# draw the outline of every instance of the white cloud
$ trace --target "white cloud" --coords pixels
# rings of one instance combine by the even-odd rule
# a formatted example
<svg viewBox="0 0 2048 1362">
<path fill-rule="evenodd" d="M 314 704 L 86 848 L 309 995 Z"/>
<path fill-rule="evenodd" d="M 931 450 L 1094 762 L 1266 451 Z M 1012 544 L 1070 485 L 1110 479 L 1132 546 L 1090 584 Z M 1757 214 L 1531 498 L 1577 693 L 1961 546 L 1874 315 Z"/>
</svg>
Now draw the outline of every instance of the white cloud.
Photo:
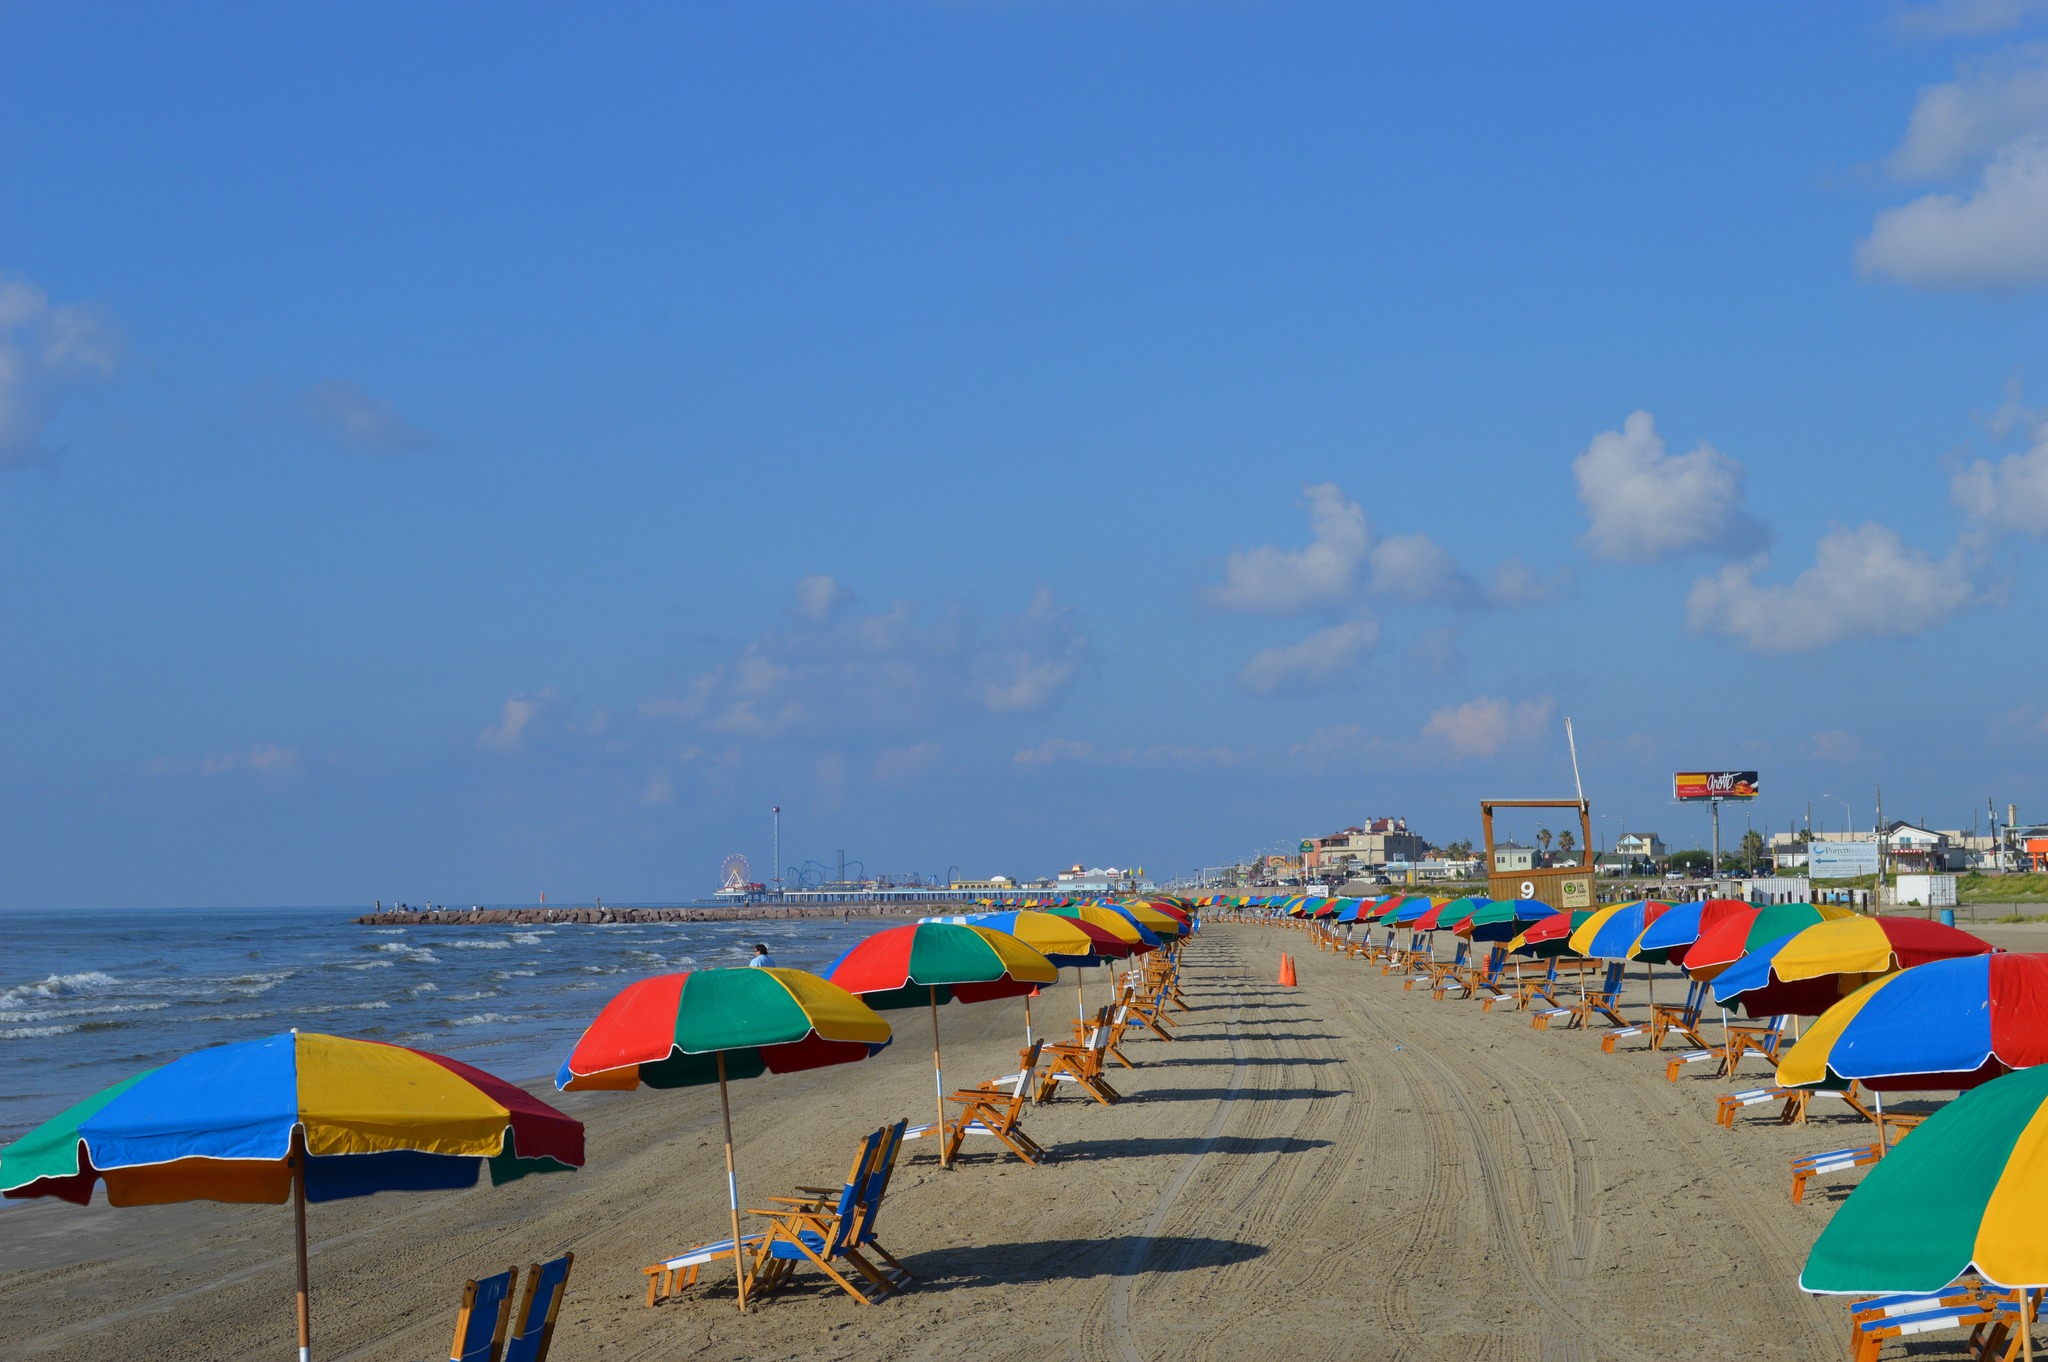
<svg viewBox="0 0 2048 1362">
<path fill-rule="evenodd" d="M 2048 282 L 2048 134 L 2036 134 L 2003 147 L 1986 167 L 1977 186 L 1965 197 L 1950 193 L 1929 194 L 1909 204 L 1879 212 L 1869 235 L 1857 247 L 1856 260 L 1861 271 L 1921 287 L 1995 292 Z"/>
<path fill-rule="evenodd" d="M 1493 756 L 1504 748 L 1536 740 L 1548 730 L 1555 705 L 1550 696 L 1517 702 L 1482 696 L 1461 705 L 1437 709 L 1421 729 L 1423 736 L 1441 741 L 1457 757 Z"/>
<path fill-rule="evenodd" d="M 0 467 L 30 462 L 46 453 L 40 442 L 62 388 L 78 379 L 109 376 L 118 364 L 119 335 L 95 309 L 78 305 L 52 305 L 44 291 L 30 280 L 0 277 Z"/>
<path fill-rule="evenodd" d="M 206 756 L 200 764 L 200 773 L 208 776 L 241 771 L 249 771 L 265 775 L 280 775 L 292 773 L 299 765 L 298 749 L 273 743 L 260 743 L 247 748 Z"/>
<path fill-rule="evenodd" d="M 1370 531 L 1364 511 L 1332 482 L 1303 487 L 1312 536 L 1309 546 L 1295 551 L 1268 546 L 1233 552 L 1225 562 L 1225 580 L 1205 593 L 1211 604 L 1232 611 L 1285 614 L 1345 603 L 1352 597 L 1370 544 Z"/>
<path fill-rule="evenodd" d="M 1814 565 L 1787 584 L 1758 584 L 1755 576 L 1765 565 L 1764 559 L 1729 565 L 1716 574 L 1695 580 L 1687 599 L 1690 627 L 1732 636 L 1752 650 L 1781 653 L 1808 651 L 1852 639 L 1908 636 L 1932 627 L 1977 603 L 1979 594 L 1958 554 L 1939 561 L 1904 545 L 1894 530 L 1868 522 L 1856 528 L 1834 528 L 1818 542 Z"/>
<path fill-rule="evenodd" d="M 478 736 L 479 745 L 488 750 L 502 752 L 515 751 L 522 746 L 529 726 L 538 715 L 559 697 L 553 687 L 537 692 L 510 697 L 503 703 L 499 722 L 483 729 Z"/>
<path fill-rule="evenodd" d="M 1061 763 L 1123 768 L 1136 767 L 1190 769 L 1240 766 L 1260 760 L 1263 754 L 1257 747 L 1229 748 L 1157 743 L 1143 748 L 1129 747 L 1112 750 L 1099 749 L 1089 742 L 1056 737 L 1015 753 L 1012 762 L 1021 767 L 1050 767 Z"/>
<path fill-rule="evenodd" d="M 1380 737 L 1366 733 L 1360 724 L 1347 724 L 1318 728 L 1307 738 L 1290 746 L 1287 755 L 1290 763 L 1321 768 L 1336 764 L 1360 763 L 1383 757 L 1389 752 L 1389 745 Z"/>
<path fill-rule="evenodd" d="M 902 600 L 881 611 L 863 611 L 832 579 L 813 576 L 800 580 L 792 610 L 784 623 L 759 634 L 728 660 L 694 678 L 680 691 L 642 704 L 642 715 L 691 723 L 716 731 L 764 737 L 861 731 L 882 732 L 929 726 L 933 721 L 977 715 L 1030 713 L 1048 708 L 1066 693 L 1085 667 L 1090 645 L 1084 620 L 1041 583 L 1023 610 L 987 622 L 965 602 L 949 601 L 932 611 Z"/>
<path fill-rule="evenodd" d="M 886 783 L 904 783 L 913 781 L 927 774 L 936 767 L 943 755 L 941 744 L 928 740 L 923 740 L 909 746 L 885 748 L 874 763 L 873 773 L 876 780 Z"/>
<path fill-rule="evenodd" d="M 1901 33 L 1932 38 L 1983 35 L 2010 30 L 2022 26 L 2037 16 L 2048 14 L 2048 0 L 1935 0 L 1935 3 L 1907 8 L 1895 17 L 1894 24 Z"/>
<path fill-rule="evenodd" d="M 2009 455 L 1994 462 L 1978 458 L 1956 473 L 1951 482 L 1951 497 L 1981 528 L 1995 532 L 2018 532 L 2038 537 L 2048 535 L 2048 424 L 2035 433 L 2035 444 L 2025 452 Z"/>
<path fill-rule="evenodd" d="M 1808 754 L 1816 760 L 1839 763 L 1853 763 L 1862 753 L 1863 743 L 1860 737 L 1846 730 L 1832 729 L 1812 734 L 1808 744 Z"/>
<path fill-rule="evenodd" d="M 1522 559 L 1512 556 L 1495 565 L 1488 576 L 1487 597 L 1493 604 L 1504 607 L 1530 607 L 1552 603 L 1571 590 L 1573 578 L 1568 568 L 1561 568 L 1546 579 Z"/>
<path fill-rule="evenodd" d="M 794 594 L 796 598 L 795 611 L 802 618 L 816 622 L 826 620 L 837 608 L 852 601 L 852 594 L 829 575 L 811 574 L 800 578 L 795 585 Z"/>
<path fill-rule="evenodd" d="M 1481 603 L 1484 595 L 1475 579 L 1461 568 L 1452 555 L 1424 533 L 1407 533 L 1388 536 L 1370 549 L 1371 587 L 1374 594 L 1401 601 L 1467 605 Z"/>
<path fill-rule="evenodd" d="M 1699 550 L 1726 553 L 1750 552 L 1765 543 L 1768 534 L 1744 507 L 1743 467 L 1703 441 L 1687 455 L 1670 456 L 1649 412 L 1637 411 L 1628 416 L 1621 430 L 1601 432 L 1573 462 L 1573 473 L 1589 520 L 1588 543 L 1597 555 L 1611 560 L 1645 562 Z"/>
<path fill-rule="evenodd" d="M 1240 671 L 1236 680 L 1244 689 L 1261 694 L 1319 689 L 1345 677 L 1379 641 L 1378 622 L 1367 616 L 1319 629 L 1297 643 L 1269 648 L 1256 654 Z"/>
<path fill-rule="evenodd" d="M 672 779 L 668 772 L 659 771 L 651 773 L 643 789 L 641 800 L 642 806 L 653 807 L 665 806 L 675 803 L 676 796 Z"/>
<path fill-rule="evenodd" d="M 420 449 L 435 442 L 433 434 L 403 417 L 389 401 L 374 396 L 350 380 L 333 380 L 316 385 L 300 394 L 295 402 L 302 414 L 331 432 L 348 445 L 375 453 L 401 453 Z"/>
<path fill-rule="evenodd" d="M 1969 171 L 1998 149 L 2048 125 L 2048 64 L 2040 47 L 2013 48 L 1967 70 L 1956 80 L 1922 89 L 1901 142 L 1889 159 L 1888 168 L 1897 177 L 1908 180 L 1940 180 Z"/>
</svg>

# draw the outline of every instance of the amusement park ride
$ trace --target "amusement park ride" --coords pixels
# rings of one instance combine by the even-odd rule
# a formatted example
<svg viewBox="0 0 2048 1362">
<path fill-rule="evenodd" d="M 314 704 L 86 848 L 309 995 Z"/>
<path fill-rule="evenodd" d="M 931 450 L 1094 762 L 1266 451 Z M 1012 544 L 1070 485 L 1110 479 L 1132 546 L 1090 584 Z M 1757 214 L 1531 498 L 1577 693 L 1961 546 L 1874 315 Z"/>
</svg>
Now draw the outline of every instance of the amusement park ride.
<svg viewBox="0 0 2048 1362">
<path fill-rule="evenodd" d="M 739 896 L 764 892 L 765 884 L 752 880 L 750 862 L 746 856 L 736 853 L 725 858 L 721 866 L 721 888 L 717 891 L 720 896 Z"/>
</svg>

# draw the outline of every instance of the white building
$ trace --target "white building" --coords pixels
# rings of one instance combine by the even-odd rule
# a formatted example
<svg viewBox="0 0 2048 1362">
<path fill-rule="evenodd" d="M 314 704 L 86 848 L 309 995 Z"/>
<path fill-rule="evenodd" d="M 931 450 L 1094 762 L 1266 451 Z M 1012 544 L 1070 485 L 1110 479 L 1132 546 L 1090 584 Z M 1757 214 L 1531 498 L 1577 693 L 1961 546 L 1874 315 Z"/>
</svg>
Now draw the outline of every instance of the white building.
<svg viewBox="0 0 2048 1362">
<path fill-rule="evenodd" d="M 1503 843 L 1496 843 L 1493 852 L 1493 873 L 1505 874 L 1524 873 L 1535 869 L 1536 852 L 1534 848 L 1511 841 Z"/>
</svg>

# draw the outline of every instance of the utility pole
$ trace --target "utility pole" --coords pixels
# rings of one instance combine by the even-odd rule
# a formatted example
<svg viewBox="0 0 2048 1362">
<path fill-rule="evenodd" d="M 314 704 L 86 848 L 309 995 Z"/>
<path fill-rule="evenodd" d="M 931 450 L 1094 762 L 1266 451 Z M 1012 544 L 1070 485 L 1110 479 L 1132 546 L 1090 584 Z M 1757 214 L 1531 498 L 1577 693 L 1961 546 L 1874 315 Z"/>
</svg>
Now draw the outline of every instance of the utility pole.
<svg viewBox="0 0 2048 1362">
<path fill-rule="evenodd" d="M 1873 901 L 1873 910 L 1882 904 L 1885 876 L 1885 835 L 1882 808 L 1881 783 L 1876 786 L 1876 826 L 1874 830 L 1877 847 L 1877 868 Z"/>
</svg>

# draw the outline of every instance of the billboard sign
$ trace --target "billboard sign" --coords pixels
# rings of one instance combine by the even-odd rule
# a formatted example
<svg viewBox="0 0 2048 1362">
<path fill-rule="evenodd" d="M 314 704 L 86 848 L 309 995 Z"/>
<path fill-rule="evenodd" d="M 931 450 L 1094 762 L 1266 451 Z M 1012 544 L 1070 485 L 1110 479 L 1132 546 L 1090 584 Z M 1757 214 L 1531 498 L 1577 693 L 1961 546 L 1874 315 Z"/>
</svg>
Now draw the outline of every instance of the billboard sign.
<svg viewBox="0 0 2048 1362">
<path fill-rule="evenodd" d="M 1814 879 L 1846 879 L 1877 874 L 1878 868 L 1878 845 L 1875 839 L 1862 839 L 1851 841 L 1814 841 L 1808 847 L 1808 876 Z"/>
<path fill-rule="evenodd" d="M 1683 772 L 1674 774 L 1674 793 L 1677 800 L 1684 801 L 1719 799 L 1752 799 L 1757 797 L 1759 776 L 1757 771 L 1712 771 L 1708 772 Z"/>
</svg>

